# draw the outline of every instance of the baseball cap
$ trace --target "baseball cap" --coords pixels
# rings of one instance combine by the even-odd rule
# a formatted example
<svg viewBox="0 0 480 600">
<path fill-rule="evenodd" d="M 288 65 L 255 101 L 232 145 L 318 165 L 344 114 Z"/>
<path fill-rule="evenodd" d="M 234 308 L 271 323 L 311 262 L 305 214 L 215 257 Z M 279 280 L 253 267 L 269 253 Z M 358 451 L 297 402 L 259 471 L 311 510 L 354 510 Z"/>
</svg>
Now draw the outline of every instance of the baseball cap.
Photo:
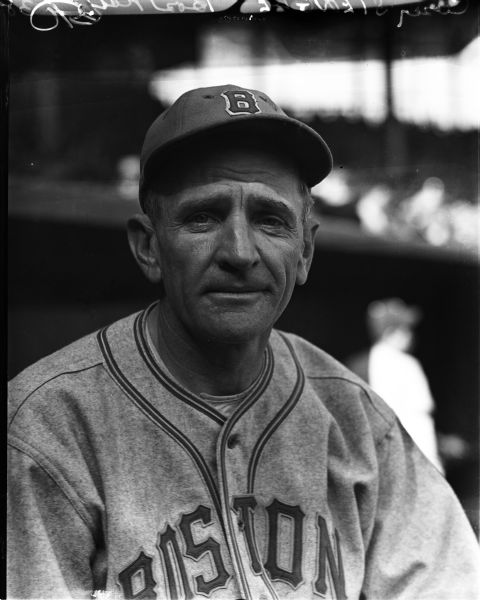
<svg viewBox="0 0 480 600">
<path fill-rule="evenodd" d="M 140 203 L 143 208 L 147 183 L 154 171 L 156 176 L 161 175 L 162 162 L 184 144 L 193 141 L 206 141 L 215 134 L 225 135 L 234 143 L 236 138 L 249 139 L 259 144 L 268 142 L 292 158 L 299 168 L 300 173 L 306 184 L 311 187 L 326 177 L 332 168 L 332 156 L 326 143 L 316 131 L 299 120 L 290 117 L 263 92 L 229 84 L 217 86 L 193 89 L 183 94 L 152 123 L 146 134 L 140 157 Z"/>
<path fill-rule="evenodd" d="M 421 310 L 415 306 L 409 306 L 401 298 L 389 298 L 382 300 L 378 300 L 369 304 L 367 312 L 369 324 L 375 332 L 380 333 L 391 327 L 407 326 L 412 327 L 416 325 L 420 320 L 422 316 Z"/>
</svg>

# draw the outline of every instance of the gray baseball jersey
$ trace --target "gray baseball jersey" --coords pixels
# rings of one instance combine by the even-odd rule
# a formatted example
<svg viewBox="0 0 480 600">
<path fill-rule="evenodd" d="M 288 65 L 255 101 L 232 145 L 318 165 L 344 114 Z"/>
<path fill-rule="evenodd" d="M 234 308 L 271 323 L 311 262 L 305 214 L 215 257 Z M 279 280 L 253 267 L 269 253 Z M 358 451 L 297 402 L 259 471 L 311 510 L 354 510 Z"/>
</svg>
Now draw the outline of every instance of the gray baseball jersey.
<svg viewBox="0 0 480 600">
<path fill-rule="evenodd" d="M 363 382 L 322 351 L 295 335 L 272 331 L 262 372 L 228 418 L 206 400 L 186 390 L 166 372 L 146 339 L 146 310 L 86 337 L 29 368 L 12 381 L 9 420 L 10 469 L 8 546 L 9 598 L 87 598 L 190 599 L 195 598 L 260 600 L 321 598 L 352 599 L 472 600 L 478 596 L 478 545 L 461 508 L 445 480 L 420 453 L 389 409 Z"/>
</svg>

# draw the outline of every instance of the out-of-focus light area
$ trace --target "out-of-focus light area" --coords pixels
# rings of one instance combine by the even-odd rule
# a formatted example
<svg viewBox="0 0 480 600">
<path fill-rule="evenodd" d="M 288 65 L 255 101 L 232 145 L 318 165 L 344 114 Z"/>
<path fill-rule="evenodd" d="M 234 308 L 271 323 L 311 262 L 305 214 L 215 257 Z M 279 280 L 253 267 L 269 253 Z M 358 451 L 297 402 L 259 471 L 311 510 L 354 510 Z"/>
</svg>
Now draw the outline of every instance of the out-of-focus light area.
<svg viewBox="0 0 480 600">
<path fill-rule="evenodd" d="M 267 64 L 257 64 L 253 44 L 246 44 L 244 39 L 208 32 L 202 41 L 203 51 L 198 65 L 178 67 L 156 73 L 151 83 L 151 92 L 164 103 L 171 104 L 179 95 L 192 88 L 216 85 L 220 82 L 234 82 L 248 88 L 260 89 L 275 98 L 278 104 L 306 116 L 313 114 L 359 118 L 376 123 L 384 121 L 388 113 L 386 89 L 386 63 L 380 59 L 350 60 L 324 60 L 304 62 L 295 62 L 279 48 L 278 40 L 270 40 L 271 47 L 264 49 Z M 463 51 L 451 56 L 403 58 L 392 61 L 393 115 L 402 121 L 422 125 L 433 125 L 443 130 L 476 128 L 479 124 L 480 88 L 480 37 L 476 37 Z"/>
<path fill-rule="evenodd" d="M 353 181 L 348 171 L 335 169 L 329 177 L 313 188 L 313 195 L 319 198 L 333 209 L 344 209 L 351 205 L 363 231 L 367 234 L 393 240 L 408 242 L 425 242 L 434 247 L 454 247 L 463 248 L 476 253 L 478 249 L 480 225 L 480 209 L 479 204 L 456 198 L 447 192 L 444 182 L 439 177 L 430 177 L 424 180 L 419 188 L 410 195 L 385 183 L 378 183 L 365 187 Z"/>
<path fill-rule="evenodd" d="M 418 124 L 432 124 L 442 129 L 466 129 L 477 128 L 480 123 L 480 37 L 476 37 L 460 54 L 449 57 L 407 59 L 394 61 L 393 68 L 394 103 L 394 114 L 401 120 Z"/>
<path fill-rule="evenodd" d="M 164 103 L 170 104 L 181 94 L 192 88 L 216 85 L 220 82 L 228 83 L 232 82 L 245 87 L 264 91 L 273 98 L 280 106 L 288 107 L 297 114 L 307 116 L 315 113 L 328 116 L 360 117 L 372 122 L 380 122 L 385 118 L 384 89 L 384 67 L 377 61 L 367 61 L 358 65 L 351 61 L 331 61 L 322 63 L 284 63 L 261 65 L 226 65 L 191 67 L 184 67 L 156 74 L 151 85 L 152 93 Z"/>
</svg>

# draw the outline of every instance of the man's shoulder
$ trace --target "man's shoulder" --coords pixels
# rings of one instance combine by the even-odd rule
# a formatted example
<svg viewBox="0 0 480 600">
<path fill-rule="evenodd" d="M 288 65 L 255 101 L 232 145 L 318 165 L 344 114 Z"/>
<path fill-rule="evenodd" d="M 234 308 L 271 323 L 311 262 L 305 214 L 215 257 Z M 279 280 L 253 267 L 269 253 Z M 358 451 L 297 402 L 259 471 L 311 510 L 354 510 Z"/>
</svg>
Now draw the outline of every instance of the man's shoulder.
<svg viewBox="0 0 480 600">
<path fill-rule="evenodd" d="M 345 364 L 348 369 L 357 375 L 362 379 L 367 382 L 369 382 L 370 376 L 369 371 L 371 359 L 371 352 L 370 348 L 365 348 L 349 356 L 345 360 Z"/>
<path fill-rule="evenodd" d="M 342 378 L 362 387 L 366 383 L 346 367 L 346 366 L 322 349 L 305 339 L 295 334 L 278 330 L 274 330 L 274 335 L 273 340 L 278 339 L 277 335 L 288 341 L 292 347 L 298 359 L 307 378 Z"/>
<path fill-rule="evenodd" d="M 351 421 L 356 412 L 361 413 L 369 420 L 374 430 L 375 436 L 382 437 L 396 422 L 395 414 L 390 408 L 370 387 L 365 381 L 336 359 L 326 352 L 300 336 L 275 330 L 272 339 L 278 342 L 280 338 L 287 340 L 296 356 L 299 363 L 311 388 L 315 390 L 317 396 L 334 418 Z"/>
<path fill-rule="evenodd" d="M 36 393 L 41 394 L 43 389 L 49 388 L 57 382 L 59 386 L 67 379 L 74 380 L 76 376 L 103 365 L 104 359 L 97 339 L 99 329 L 78 339 L 27 367 L 9 381 L 8 385 L 9 399 L 9 414 L 15 414 L 25 400 Z M 132 314 L 113 323 L 109 326 L 120 332 L 127 332 L 135 316 Z"/>
</svg>

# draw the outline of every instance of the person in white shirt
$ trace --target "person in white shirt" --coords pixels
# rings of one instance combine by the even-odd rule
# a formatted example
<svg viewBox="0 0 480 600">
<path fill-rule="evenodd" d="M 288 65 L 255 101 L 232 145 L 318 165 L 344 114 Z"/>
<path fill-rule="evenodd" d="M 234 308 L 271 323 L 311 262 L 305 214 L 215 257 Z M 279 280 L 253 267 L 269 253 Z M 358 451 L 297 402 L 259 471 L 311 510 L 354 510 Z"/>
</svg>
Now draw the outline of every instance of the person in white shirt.
<svg viewBox="0 0 480 600">
<path fill-rule="evenodd" d="M 368 351 L 359 355 L 348 361 L 348 365 L 368 382 L 371 386 L 392 408 L 409 434 L 428 459 L 443 473 L 444 469 L 439 454 L 433 416 L 435 407 L 427 378 L 419 361 L 409 353 L 413 345 L 415 335 L 414 328 L 421 318 L 421 312 L 418 307 L 407 306 L 399 297 L 371 302 L 367 310 L 367 325 L 374 343 Z"/>
</svg>

